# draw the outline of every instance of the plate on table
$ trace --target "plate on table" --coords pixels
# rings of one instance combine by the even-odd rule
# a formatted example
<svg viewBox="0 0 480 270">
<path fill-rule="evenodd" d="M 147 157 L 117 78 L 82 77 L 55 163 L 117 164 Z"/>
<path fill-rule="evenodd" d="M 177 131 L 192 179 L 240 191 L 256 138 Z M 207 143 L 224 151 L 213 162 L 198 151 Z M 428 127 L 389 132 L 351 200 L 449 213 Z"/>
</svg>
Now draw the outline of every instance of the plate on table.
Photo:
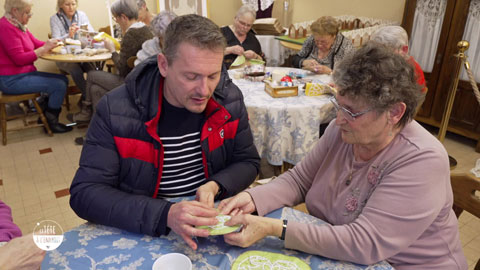
<svg viewBox="0 0 480 270">
<path fill-rule="evenodd" d="M 278 253 L 267 252 L 255 250 L 250 250 L 252 251 L 247 251 L 241 254 L 234 262 L 231 269 L 233 270 L 248 269 L 280 269 L 311 270 L 310 266 L 302 260 L 298 258 L 293 256 L 289 256 Z"/>
<path fill-rule="evenodd" d="M 237 231 L 243 225 L 227 226 L 223 224 L 232 218 L 228 215 L 224 215 L 220 214 L 221 215 L 216 216 L 216 218 L 219 222 L 215 225 L 207 226 L 197 226 L 197 228 L 201 229 L 205 229 L 209 230 L 211 236 L 212 235 L 222 235 Z"/>
</svg>

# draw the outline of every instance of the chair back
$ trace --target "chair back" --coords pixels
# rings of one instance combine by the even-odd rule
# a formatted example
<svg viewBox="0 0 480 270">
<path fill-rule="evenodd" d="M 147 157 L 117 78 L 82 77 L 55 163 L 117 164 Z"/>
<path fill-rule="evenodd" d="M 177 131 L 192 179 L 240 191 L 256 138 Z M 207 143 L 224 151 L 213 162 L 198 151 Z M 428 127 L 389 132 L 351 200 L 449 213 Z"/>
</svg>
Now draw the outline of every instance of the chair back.
<svg viewBox="0 0 480 270">
<path fill-rule="evenodd" d="M 480 195 L 480 179 L 475 177 L 470 174 L 451 174 L 451 182 L 453 191 L 454 199 L 454 204 L 455 208 L 461 208 L 455 211 L 457 217 L 461 215 L 462 210 L 465 210 L 479 218 L 480 218 Z M 477 195 L 476 192 L 479 192 Z"/>
</svg>

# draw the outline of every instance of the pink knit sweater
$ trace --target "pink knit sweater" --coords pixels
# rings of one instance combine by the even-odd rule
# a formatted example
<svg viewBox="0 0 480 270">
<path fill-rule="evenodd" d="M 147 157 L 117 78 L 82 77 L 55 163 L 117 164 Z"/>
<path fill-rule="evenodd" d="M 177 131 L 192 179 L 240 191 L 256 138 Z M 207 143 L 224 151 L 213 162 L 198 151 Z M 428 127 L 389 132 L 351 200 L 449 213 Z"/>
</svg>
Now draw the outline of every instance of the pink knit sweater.
<svg viewBox="0 0 480 270">
<path fill-rule="evenodd" d="M 331 258 L 365 264 L 370 264 L 386 259 L 398 270 L 410 269 L 467 270 L 467 263 L 460 244 L 457 220 L 452 208 L 453 199 L 447 153 L 440 142 L 415 121 L 407 124 L 388 146 L 367 162 L 358 162 L 353 159 L 352 145 L 343 142 L 338 126 L 332 121 L 325 133 L 309 154 L 295 167 L 268 184 L 249 190 L 260 216 L 283 206 L 292 206 L 305 201 L 310 214 L 326 221 L 331 225 L 318 226 L 290 221 L 286 230 L 285 247 Z M 352 175 L 350 185 L 345 183 Z"/>
<path fill-rule="evenodd" d="M 0 38 L 0 75 L 13 75 L 36 71 L 36 69 L 33 63 L 38 59 L 34 51 L 34 50 L 44 45 L 44 42 L 37 39 L 28 31 L 24 32 L 13 25 L 3 16 L 0 20 L 0 27 L 1 31 Z"/>
</svg>

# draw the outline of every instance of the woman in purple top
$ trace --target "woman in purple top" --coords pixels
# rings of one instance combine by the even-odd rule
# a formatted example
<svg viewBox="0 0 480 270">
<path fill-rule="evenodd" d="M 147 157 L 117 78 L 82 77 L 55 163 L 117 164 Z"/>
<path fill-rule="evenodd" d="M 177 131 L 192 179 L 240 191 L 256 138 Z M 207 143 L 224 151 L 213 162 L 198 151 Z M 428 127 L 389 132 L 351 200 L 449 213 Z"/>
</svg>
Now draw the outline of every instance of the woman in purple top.
<svg viewBox="0 0 480 270">
<path fill-rule="evenodd" d="M 250 189 L 220 203 L 222 213 L 235 215 L 227 225 L 244 224 L 242 232 L 225 235 L 225 241 L 233 245 L 247 247 L 268 235 L 278 236 L 285 240 L 285 247 L 340 260 L 369 265 L 385 259 L 398 270 L 411 269 L 467 269 L 467 263 L 462 250 L 456 217 L 452 209 L 453 199 L 447 153 L 441 143 L 413 119 L 416 106 L 421 97 L 413 67 L 401 56 L 381 44 L 370 42 L 344 59 L 335 68 L 333 76 L 338 92 L 331 100 L 337 112 L 337 118 L 331 122 L 325 133 L 309 154 L 291 170 L 283 174 L 269 184 Z M 309 213 L 330 223 L 324 226 L 260 217 L 280 207 L 297 205 L 306 202 Z M 248 215 L 256 210 L 259 216 Z M 246 215 L 237 215 L 242 212 Z"/>
<path fill-rule="evenodd" d="M 46 252 L 38 248 L 34 242 L 31 234 L 22 237 L 22 233 L 18 227 L 18 226 L 13 223 L 10 207 L 1 201 L 0 202 L 0 269 L 7 270 L 39 269 Z M 7 242 L 4 246 L 4 242 Z"/>
<path fill-rule="evenodd" d="M 13 221 L 10 207 L 8 206 L 0 200 L 0 242 L 7 242 L 16 237 L 18 237 L 22 235 L 21 231 L 20 230 L 17 225 L 13 223 Z"/>
</svg>

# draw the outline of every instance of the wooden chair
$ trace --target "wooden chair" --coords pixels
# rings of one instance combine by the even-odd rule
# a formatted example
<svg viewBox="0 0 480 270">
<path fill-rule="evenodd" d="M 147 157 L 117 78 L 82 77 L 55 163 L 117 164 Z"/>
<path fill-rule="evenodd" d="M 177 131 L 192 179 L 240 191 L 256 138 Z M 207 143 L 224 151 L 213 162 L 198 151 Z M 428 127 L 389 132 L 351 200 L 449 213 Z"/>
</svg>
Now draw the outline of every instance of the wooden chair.
<svg viewBox="0 0 480 270">
<path fill-rule="evenodd" d="M 30 99 L 33 103 L 47 132 L 49 136 L 54 136 L 48 124 L 46 119 L 40 106 L 36 100 L 37 97 L 41 97 L 39 93 L 31 93 L 33 94 L 10 95 L 4 94 L 0 95 L 0 118 L 2 133 L 2 141 L 3 145 L 7 145 L 7 121 L 15 118 L 23 117 L 24 126 L 16 128 L 8 129 L 8 131 L 19 130 L 41 126 L 41 125 L 28 123 L 26 117 L 30 114 L 32 114 L 28 112 L 27 106 L 23 106 L 24 114 L 18 115 L 7 116 L 6 111 L 6 104 L 13 102 L 28 102 Z"/>
<path fill-rule="evenodd" d="M 455 213 L 458 218 L 464 210 L 467 211 L 480 219 L 480 197 L 475 193 L 480 191 L 480 179 L 475 177 L 470 174 L 451 174 L 451 182 L 453 191 L 454 199 L 454 203 L 453 208 Z M 475 266 L 474 270 L 480 270 L 480 258 Z"/>
<path fill-rule="evenodd" d="M 137 56 L 132 56 L 128 58 L 127 61 L 127 65 L 128 67 L 133 69 L 135 66 L 135 64 L 134 63 L 137 58 Z"/>
</svg>

